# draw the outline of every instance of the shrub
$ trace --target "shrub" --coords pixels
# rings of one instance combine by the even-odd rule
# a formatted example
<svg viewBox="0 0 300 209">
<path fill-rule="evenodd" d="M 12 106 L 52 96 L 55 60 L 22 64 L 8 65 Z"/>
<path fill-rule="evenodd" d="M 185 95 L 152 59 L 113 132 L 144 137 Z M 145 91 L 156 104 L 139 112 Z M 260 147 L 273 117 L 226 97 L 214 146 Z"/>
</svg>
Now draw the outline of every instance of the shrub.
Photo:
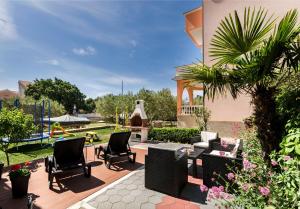
<svg viewBox="0 0 300 209">
<path fill-rule="evenodd" d="M 152 140 L 153 140 L 169 142 L 190 143 L 190 138 L 198 134 L 199 132 L 200 131 L 196 128 L 154 128 L 149 131 L 149 133 L 148 138 Z"/>
<path fill-rule="evenodd" d="M 300 119 L 300 114 L 295 118 L 288 121 L 285 127 L 286 129 L 287 134 L 283 139 L 280 145 L 281 149 L 280 153 L 285 155 L 289 155 L 293 157 L 297 158 L 300 160 Z"/>
<path fill-rule="evenodd" d="M 259 209 L 272 208 L 280 209 L 293 208 L 300 208 L 300 196 L 299 192 L 300 178 L 300 162 L 297 158 L 293 158 L 287 155 L 281 155 L 283 154 L 273 152 L 270 156 L 271 160 L 271 165 L 269 165 L 264 161 L 262 149 L 254 131 L 244 134 L 245 140 L 243 158 L 243 169 L 237 172 L 232 172 L 228 173 L 226 178 L 232 182 L 236 183 L 237 187 L 233 189 L 228 182 L 224 189 L 222 186 L 215 188 L 221 188 L 222 192 L 216 189 L 212 191 L 208 198 L 218 200 L 220 205 L 226 208 L 255 208 Z M 231 191 L 231 194 L 225 193 Z"/>
<path fill-rule="evenodd" d="M 25 139 L 23 138 L 31 137 L 30 136 L 35 128 L 33 121 L 33 117 L 30 115 L 25 114 L 21 111 L 18 109 L 8 110 L 5 108 L 0 111 L 0 139 L 2 138 L 3 139 L 7 138 L 8 141 L 1 141 L 0 146 L 0 150 L 1 150 L 5 153 L 7 161 L 7 165 L 9 165 L 9 158 L 8 153 L 9 143 L 16 143 L 21 139 Z"/>
</svg>

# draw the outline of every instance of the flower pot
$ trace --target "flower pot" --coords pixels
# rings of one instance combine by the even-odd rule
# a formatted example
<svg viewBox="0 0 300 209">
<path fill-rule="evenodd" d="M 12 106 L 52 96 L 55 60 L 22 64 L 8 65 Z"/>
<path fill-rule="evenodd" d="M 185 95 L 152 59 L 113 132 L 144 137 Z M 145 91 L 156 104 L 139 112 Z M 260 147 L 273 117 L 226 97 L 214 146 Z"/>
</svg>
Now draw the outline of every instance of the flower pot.
<svg viewBox="0 0 300 209">
<path fill-rule="evenodd" d="M 2 176 L 4 164 L 0 162 L 0 181 L 2 178 Z"/>
<path fill-rule="evenodd" d="M 10 177 L 11 182 L 12 186 L 12 194 L 13 198 L 20 198 L 26 196 L 28 191 L 28 186 L 30 175 L 26 175 L 28 176 L 22 176 Z"/>
</svg>

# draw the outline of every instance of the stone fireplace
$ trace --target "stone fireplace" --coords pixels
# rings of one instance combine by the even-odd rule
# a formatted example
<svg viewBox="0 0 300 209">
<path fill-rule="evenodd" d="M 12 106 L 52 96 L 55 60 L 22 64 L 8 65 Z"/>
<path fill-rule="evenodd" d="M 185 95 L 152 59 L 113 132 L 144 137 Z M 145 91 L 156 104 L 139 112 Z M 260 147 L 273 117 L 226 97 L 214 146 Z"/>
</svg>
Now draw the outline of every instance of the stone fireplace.
<svg viewBox="0 0 300 209">
<path fill-rule="evenodd" d="M 135 108 L 133 112 L 130 117 L 130 128 L 132 133 L 131 136 L 131 140 L 134 141 L 139 141 L 143 142 L 147 141 L 148 133 L 148 127 L 149 125 L 147 116 L 144 109 L 144 101 L 142 100 L 136 100 L 135 103 Z"/>
</svg>

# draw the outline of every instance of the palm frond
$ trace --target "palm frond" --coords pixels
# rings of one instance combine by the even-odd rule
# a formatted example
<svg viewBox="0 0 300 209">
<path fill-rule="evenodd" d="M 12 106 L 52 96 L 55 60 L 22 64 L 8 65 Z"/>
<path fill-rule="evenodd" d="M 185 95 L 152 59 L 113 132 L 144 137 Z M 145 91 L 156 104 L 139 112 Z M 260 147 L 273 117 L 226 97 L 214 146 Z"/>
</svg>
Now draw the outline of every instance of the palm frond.
<svg viewBox="0 0 300 209">
<path fill-rule="evenodd" d="M 204 84 L 206 88 L 205 87 L 206 94 L 208 97 L 214 99 L 214 98 L 217 94 L 224 95 L 228 90 L 235 99 L 239 93 L 239 89 L 237 87 L 238 82 L 235 82 L 239 80 L 240 79 L 236 77 L 234 71 L 227 71 L 226 69 L 213 66 L 214 67 L 209 67 L 201 63 L 199 64 L 195 64 L 191 66 L 187 66 L 183 69 L 181 70 L 180 75 L 184 80 L 187 80 L 191 82 L 191 83 L 196 82 L 200 82 Z"/>
<path fill-rule="evenodd" d="M 211 42 L 210 54 L 213 59 L 217 61 L 217 64 L 236 64 L 236 61 L 242 57 L 246 59 L 249 52 L 254 49 L 258 46 L 262 44 L 266 37 L 268 33 L 272 30 L 275 20 L 271 15 L 266 21 L 267 15 L 267 11 L 261 8 L 257 11 L 254 7 L 253 11 L 249 8 L 245 8 L 243 22 L 239 16 L 237 11 L 234 11 L 234 14 L 229 14 L 229 16 L 222 20 Z"/>
</svg>

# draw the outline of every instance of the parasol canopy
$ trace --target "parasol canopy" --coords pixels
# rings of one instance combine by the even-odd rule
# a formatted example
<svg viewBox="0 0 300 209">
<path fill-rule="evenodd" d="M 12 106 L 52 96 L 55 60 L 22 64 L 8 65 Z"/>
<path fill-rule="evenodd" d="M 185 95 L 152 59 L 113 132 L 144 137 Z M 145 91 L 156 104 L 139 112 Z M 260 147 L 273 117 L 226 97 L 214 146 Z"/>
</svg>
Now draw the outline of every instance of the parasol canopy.
<svg viewBox="0 0 300 209">
<path fill-rule="evenodd" d="M 67 114 L 62 116 L 51 118 L 50 117 L 50 121 L 51 123 L 55 123 L 57 122 L 61 124 L 61 125 L 65 125 L 82 124 L 86 124 L 90 123 L 90 120 L 85 117 L 80 117 L 74 116 Z M 45 120 L 46 122 L 46 119 Z"/>
</svg>

